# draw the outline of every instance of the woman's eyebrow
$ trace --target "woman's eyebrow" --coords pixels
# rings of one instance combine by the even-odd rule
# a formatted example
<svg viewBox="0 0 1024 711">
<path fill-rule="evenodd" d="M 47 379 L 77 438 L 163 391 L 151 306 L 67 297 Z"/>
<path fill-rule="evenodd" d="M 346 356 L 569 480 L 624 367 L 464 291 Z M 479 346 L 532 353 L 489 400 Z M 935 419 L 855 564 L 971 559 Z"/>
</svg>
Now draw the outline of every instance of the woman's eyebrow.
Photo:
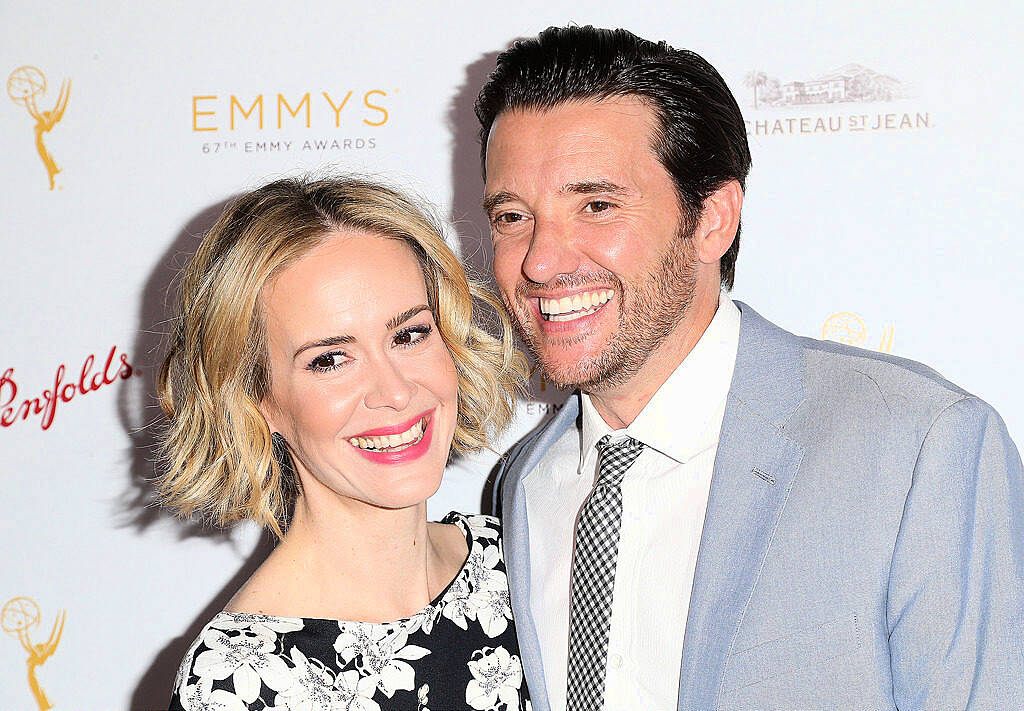
<svg viewBox="0 0 1024 711">
<path fill-rule="evenodd" d="M 412 318 L 424 310 L 430 310 L 429 306 L 424 304 L 413 307 L 391 318 L 385 327 L 389 330 L 396 328 L 400 325 Z"/>
<path fill-rule="evenodd" d="M 306 350 L 313 348 L 341 345 L 352 343 L 356 340 L 353 336 L 347 335 L 337 335 L 310 342 L 305 344 L 298 349 L 293 356 L 293 361 L 301 353 Z"/>
<path fill-rule="evenodd" d="M 356 341 L 355 337 L 348 335 L 336 335 L 306 343 L 297 350 L 293 356 L 293 360 L 304 351 L 312 348 L 327 347 L 339 345 L 345 345 Z M 429 311 L 430 307 L 424 304 L 415 306 L 400 313 L 393 317 L 387 322 L 386 327 L 389 330 L 396 328 L 423 311 Z"/>
</svg>

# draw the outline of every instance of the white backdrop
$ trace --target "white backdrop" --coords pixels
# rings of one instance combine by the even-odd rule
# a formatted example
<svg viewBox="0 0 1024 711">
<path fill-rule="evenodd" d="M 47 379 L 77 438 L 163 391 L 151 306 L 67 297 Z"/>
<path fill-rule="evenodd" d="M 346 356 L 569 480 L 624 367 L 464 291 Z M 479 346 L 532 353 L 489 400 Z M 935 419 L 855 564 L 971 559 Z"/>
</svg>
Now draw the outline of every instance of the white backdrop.
<svg viewBox="0 0 1024 711">
<path fill-rule="evenodd" d="M 5 533 L 0 553 L 0 602 L 27 597 L 8 606 L 0 642 L 0 710 L 37 708 L 26 674 L 25 639 L 34 643 L 39 683 L 56 709 L 139 709 L 165 706 L 175 667 L 193 636 L 267 553 L 267 543 L 249 526 L 223 534 L 179 523 L 146 506 L 151 464 L 152 379 L 164 328 L 166 286 L 230 196 L 278 176 L 307 171 L 357 171 L 387 178 L 427 198 L 457 224 L 456 244 L 466 261 L 485 266 L 488 258 L 472 101 L 497 53 L 516 38 L 568 21 L 620 27 L 702 53 L 724 74 L 745 110 L 755 164 L 748 185 L 735 295 L 795 333 L 847 340 L 925 362 L 997 407 L 1018 439 L 1024 431 L 1024 388 L 1016 366 L 1024 341 L 1017 314 L 1024 290 L 1018 271 L 1024 248 L 1018 235 L 1021 93 L 1016 88 L 1021 58 L 1013 32 L 1023 19 L 1019 4 L 1001 2 L 790 4 L 741 0 L 725 5 L 591 2 L 585 11 L 565 0 L 523 1 L 502 5 L 316 1 L 299 10 L 268 0 L 217 7 L 207 1 L 54 4 L 9 0 L 0 6 L 0 72 L 9 77 L 7 97 L 0 96 L 3 300 L 0 318 L 0 465 L 5 501 Z M 457 463 L 429 507 L 436 518 L 451 508 L 478 511 L 493 454 Z M 538 385 L 503 447 L 535 425 L 560 395 Z M 60 641 L 45 646 L 61 610 L 67 617 Z M 45 154 L 59 170 L 51 191 Z M 46 405 L 60 371 L 60 399 Z M 38 618 L 20 639 L 17 626 Z"/>
</svg>

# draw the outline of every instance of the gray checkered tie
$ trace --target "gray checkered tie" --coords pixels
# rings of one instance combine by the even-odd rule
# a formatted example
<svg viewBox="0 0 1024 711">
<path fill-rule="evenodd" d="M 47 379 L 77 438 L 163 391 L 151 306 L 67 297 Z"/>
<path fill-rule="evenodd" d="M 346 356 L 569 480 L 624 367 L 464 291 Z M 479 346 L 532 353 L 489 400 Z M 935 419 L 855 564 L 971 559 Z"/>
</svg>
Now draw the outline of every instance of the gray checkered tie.
<svg viewBox="0 0 1024 711">
<path fill-rule="evenodd" d="M 600 460 L 597 483 L 582 508 L 576 528 L 574 556 L 573 560 L 567 686 L 567 711 L 598 711 L 603 708 L 610 621 L 622 511 L 621 483 L 625 473 L 643 449 L 643 444 L 629 437 L 612 443 L 610 435 L 605 435 L 597 444 Z"/>
</svg>

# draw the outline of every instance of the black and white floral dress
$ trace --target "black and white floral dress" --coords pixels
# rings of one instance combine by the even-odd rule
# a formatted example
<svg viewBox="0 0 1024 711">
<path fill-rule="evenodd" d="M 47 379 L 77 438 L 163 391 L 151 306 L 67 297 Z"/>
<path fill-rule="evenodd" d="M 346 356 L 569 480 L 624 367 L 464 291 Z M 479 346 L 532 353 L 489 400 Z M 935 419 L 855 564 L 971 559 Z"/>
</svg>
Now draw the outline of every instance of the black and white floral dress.
<svg viewBox="0 0 1024 711">
<path fill-rule="evenodd" d="M 379 711 L 530 710 L 511 610 L 499 523 L 494 517 L 449 513 L 442 522 L 457 524 L 466 534 L 470 554 L 452 582 L 430 605 L 408 618 L 384 624 L 309 618 L 291 618 L 245 613 L 219 613 L 206 625 L 186 655 L 176 679 L 170 707 L 173 711 Z"/>
</svg>

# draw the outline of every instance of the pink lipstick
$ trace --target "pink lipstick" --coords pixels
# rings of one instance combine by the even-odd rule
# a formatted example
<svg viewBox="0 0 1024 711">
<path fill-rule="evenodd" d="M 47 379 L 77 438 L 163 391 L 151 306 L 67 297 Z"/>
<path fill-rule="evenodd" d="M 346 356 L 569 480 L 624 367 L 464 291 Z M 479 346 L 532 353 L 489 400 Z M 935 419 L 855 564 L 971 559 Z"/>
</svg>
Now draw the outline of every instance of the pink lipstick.
<svg viewBox="0 0 1024 711">
<path fill-rule="evenodd" d="M 424 455 L 429 449 L 432 438 L 434 409 L 400 424 L 369 430 L 349 438 L 348 442 L 364 457 L 376 463 L 387 464 L 400 464 L 415 460 Z M 395 442 L 395 437 L 405 435 L 410 432 L 408 441 Z M 384 439 L 390 437 L 391 441 Z"/>
</svg>

